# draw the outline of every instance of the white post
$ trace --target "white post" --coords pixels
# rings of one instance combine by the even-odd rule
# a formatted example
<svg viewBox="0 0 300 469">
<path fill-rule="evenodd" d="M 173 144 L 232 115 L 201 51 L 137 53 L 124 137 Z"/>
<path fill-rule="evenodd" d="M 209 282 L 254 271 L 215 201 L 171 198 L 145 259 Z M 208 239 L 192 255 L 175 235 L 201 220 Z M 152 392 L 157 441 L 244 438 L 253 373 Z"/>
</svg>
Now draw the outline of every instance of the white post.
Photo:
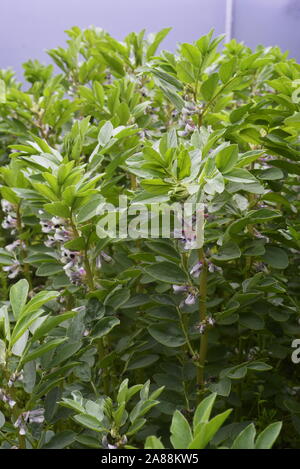
<svg viewBox="0 0 300 469">
<path fill-rule="evenodd" d="M 234 4 L 234 0 L 226 0 L 226 9 L 225 28 L 225 42 L 228 43 L 232 38 L 233 15 Z"/>
</svg>

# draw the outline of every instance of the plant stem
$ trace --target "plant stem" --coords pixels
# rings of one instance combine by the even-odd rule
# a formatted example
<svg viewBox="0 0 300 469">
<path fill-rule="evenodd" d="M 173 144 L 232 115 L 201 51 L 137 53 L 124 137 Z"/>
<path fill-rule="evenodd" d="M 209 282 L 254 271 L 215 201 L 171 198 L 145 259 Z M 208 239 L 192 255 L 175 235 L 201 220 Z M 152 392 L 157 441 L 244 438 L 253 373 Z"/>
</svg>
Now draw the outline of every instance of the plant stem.
<svg viewBox="0 0 300 469">
<path fill-rule="evenodd" d="M 109 394 L 109 386 L 110 378 L 108 374 L 107 373 L 106 369 L 102 369 L 101 377 L 100 378 L 102 382 L 103 386 L 103 390 L 104 394 L 108 396 Z M 100 361 L 106 354 L 104 338 L 102 337 L 97 340 L 97 343 L 98 357 Z"/>
<path fill-rule="evenodd" d="M 202 262 L 202 269 L 200 277 L 199 290 L 199 316 L 200 322 L 206 321 L 207 306 L 206 302 L 207 294 L 207 264 L 205 256 L 204 249 L 200 247 L 199 252 L 199 261 Z M 208 346 L 208 331 L 206 327 L 204 332 L 201 336 L 197 372 L 197 384 L 200 390 L 203 390 L 204 386 L 204 371 L 205 365 Z"/>
<path fill-rule="evenodd" d="M 30 265 L 22 261 L 27 257 L 27 243 L 24 239 L 24 244 L 26 247 L 21 247 L 22 264 L 23 262 L 22 268 L 24 275 L 29 284 L 29 288 L 31 289 L 32 288 L 32 284 L 29 266 Z M 22 223 L 20 210 L 21 204 L 18 204 L 17 207 L 16 211 L 17 221 L 17 228 L 20 239 L 21 239 L 22 229 Z"/>
<path fill-rule="evenodd" d="M 94 285 L 94 280 L 92 271 L 88 257 L 88 253 L 86 248 L 83 252 L 83 257 L 86 274 L 86 275 L 88 286 L 90 290 L 94 290 L 95 286 Z M 73 216 L 71 215 L 70 221 L 73 232 L 75 237 L 80 237 L 80 233 L 78 232 L 77 228 L 73 219 Z"/>
<path fill-rule="evenodd" d="M 195 351 L 194 351 L 189 339 L 185 324 L 183 319 L 182 314 L 179 308 L 177 308 L 178 315 L 182 330 L 186 340 L 186 344 L 191 355 L 193 358 L 195 355 Z"/>
<path fill-rule="evenodd" d="M 202 124 L 202 121 L 204 116 L 214 102 L 217 97 L 224 91 L 229 84 L 237 78 L 237 75 L 234 75 L 229 81 L 222 86 L 221 87 L 217 93 L 208 101 L 202 110 L 198 117 L 198 126 L 199 128 Z"/>
<path fill-rule="evenodd" d="M 88 285 L 91 290 L 94 290 L 94 282 L 93 275 L 88 257 L 88 255 L 87 250 L 84 250 L 84 263 L 87 276 Z"/>
<path fill-rule="evenodd" d="M 133 190 L 135 190 L 137 187 L 137 183 L 136 176 L 134 174 L 130 174 L 131 188 Z"/>
</svg>

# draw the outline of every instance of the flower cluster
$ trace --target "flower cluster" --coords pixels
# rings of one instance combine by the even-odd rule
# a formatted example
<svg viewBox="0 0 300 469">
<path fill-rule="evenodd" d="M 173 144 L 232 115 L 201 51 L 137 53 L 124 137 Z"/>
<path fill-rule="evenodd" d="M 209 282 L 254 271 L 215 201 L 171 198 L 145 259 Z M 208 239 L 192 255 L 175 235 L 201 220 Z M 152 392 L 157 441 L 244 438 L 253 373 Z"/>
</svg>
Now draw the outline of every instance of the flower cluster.
<svg viewBox="0 0 300 469">
<path fill-rule="evenodd" d="M 23 379 L 23 372 L 17 373 L 16 372 L 12 374 L 9 379 L 8 383 L 8 387 L 12 387 L 15 382 L 18 381 L 22 381 Z"/>
<path fill-rule="evenodd" d="M 63 268 L 71 283 L 72 283 L 78 286 L 82 285 L 86 276 L 86 272 L 83 266 L 83 258 L 79 251 L 71 251 L 61 246 L 61 263 L 65 264 Z"/>
<path fill-rule="evenodd" d="M 187 251 L 188 250 L 194 249 L 199 246 L 197 246 L 197 234 L 196 230 L 194 217 L 190 217 L 189 219 L 182 220 L 182 227 L 180 228 L 175 228 L 173 234 L 175 238 L 179 239 L 182 245 L 183 249 Z"/>
<path fill-rule="evenodd" d="M 17 226 L 18 221 L 17 220 L 17 215 L 15 209 L 15 207 L 11 203 L 4 199 L 1 199 L 1 208 L 5 215 L 1 226 L 5 229 L 10 230 L 12 235 L 15 234 Z"/>
<path fill-rule="evenodd" d="M 178 123 L 179 126 L 185 129 L 178 132 L 178 136 L 179 135 L 183 137 L 190 135 L 196 128 L 196 125 L 192 118 L 193 115 L 198 114 L 202 111 L 201 110 L 200 106 L 196 105 L 192 102 L 190 101 L 186 101 L 184 106 L 182 109 Z"/>
<path fill-rule="evenodd" d="M 8 404 L 9 406 L 9 407 L 13 408 L 15 406 L 16 402 L 1 388 L 0 389 L 0 401 L 1 401 Z"/>
<path fill-rule="evenodd" d="M 44 422 L 44 411 L 46 411 L 42 408 L 40 408 L 35 410 L 24 412 L 20 415 L 14 424 L 14 427 L 19 429 L 19 434 L 21 435 L 25 435 L 27 430 L 25 426 L 29 423 L 36 423 L 40 424 Z"/>
<path fill-rule="evenodd" d="M 202 321 L 194 327 L 199 331 L 200 334 L 204 334 L 206 330 L 208 327 L 212 327 L 215 323 L 215 320 L 210 316 L 209 316 L 204 320 Z"/>
<path fill-rule="evenodd" d="M 18 275 L 21 270 L 21 265 L 18 259 L 18 254 L 20 250 L 25 249 L 25 244 L 22 240 L 18 239 L 13 242 L 12 243 L 5 246 L 5 250 L 14 255 L 14 258 L 12 263 L 8 265 L 3 266 L 2 268 L 4 272 L 8 272 L 8 278 L 14 278 Z"/>
<path fill-rule="evenodd" d="M 109 443 L 109 441 L 106 435 L 102 438 L 102 444 L 105 449 L 118 449 L 118 448 L 123 446 L 127 443 L 127 439 L 126 435 L 123 435 L 115 444 Z"/>
<path fill-rule="evenodd" d="M 19 273 L 21 269 L 21 267 L 20 263 L 16 258 L 13 263 L 9 265 L 3 266 L 2 268 L 4 272 L 8 272 L 8 278 L 14 279 Z"/>
<path fill-rule="evenodd" d="M 203 263 L 202 261 L 198 261 L 192 268 L 190 271 L 190 275 L 195 276 L 193 277 L 197 278 L 199 277 L 201 272 L 203 269 Z M 221 273 L 222 272 L 222 268 L 218 266 L 217 266 L 210 261 L 209 262 L 208 260 L 207 265 L 208 272 L 212 273 L 219 272 Z"/>
<path fill-rule="evenodd" d="M 83 266 L 83 258 L 80 252 L 76 251 L 71 251 L 63 247 L 63 244 L 71 240 L 73 235 L 72 231 L 64 219 L 57 217 L 53 217 L 49 220 L 41 218 L 40 223 L 43 233 L 47 234 L 47 239 L 44 244 L 48 247 L 57 247 L 60 252 L 60 259 L 64 266 L 64 270 L 71 283 L 80 286 L 84 281 L 86 274 L 86 272 Z"/>
<path fill-rule="evenodd" d="M 198 292 L 196 288 L 190 286 L 184 285 L 173 285 L 173 291 L 176 293 L 181 293 L 186 292 L 187 294 L 186 298 L 183 301 L 180 306 L 181 307 L 185 305 L 191 305 L 195 304 L 198 294 Z"/>
<path fill-rule="evenodd" d="M 70 240 L 71 240 L 72 236 L 72 232 L 69 228 L 64 219 L 57 217 L 53 217 L 49 220 L 45 219 L 41 219 L 40 222 L 42 232 L 48 235 L 45 244 L 47 247 L 51 247 L 61 243 L 65 243 Z"/>
</svg>

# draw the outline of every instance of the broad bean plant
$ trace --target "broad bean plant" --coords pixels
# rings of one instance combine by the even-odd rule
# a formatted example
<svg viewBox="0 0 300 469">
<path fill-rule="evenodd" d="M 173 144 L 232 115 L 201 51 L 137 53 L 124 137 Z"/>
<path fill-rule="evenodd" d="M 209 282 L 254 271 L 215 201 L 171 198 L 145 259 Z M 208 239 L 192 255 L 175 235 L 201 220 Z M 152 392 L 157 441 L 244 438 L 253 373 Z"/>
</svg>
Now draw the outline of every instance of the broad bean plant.
<svg viewBox="0 0 300 469">
<path fill-rule="evenodd" d="M 162 49 L 161 43 L 170 29 L 146 36 L 145 31 L 130 34 L 121 42 L 99 28 L 81 30 L 77 26 L 68 31 L 67 46 L 47 51 L 55 65 L 44 65 L 33 59 L 23 64 L 24 78 L 20 83 L 11 70 L 0 70 L 0 190 L 1 196 L 0 307 L 0 449 L 81 448 L 176 449 L 300 447 L 299 355 L 300 255 L 300 141 L 300 65 L 276 47 L 259 47 L 254 51 L 234 40 L 225 45 L 212 31 L 192 44 L 181 43 L 174 54 Z M 177 214 L 186 207 L 194 207 L 187 218 Z M 150 231 L 148 224 L 154 220 L 159 228 Z"/>
</svg>

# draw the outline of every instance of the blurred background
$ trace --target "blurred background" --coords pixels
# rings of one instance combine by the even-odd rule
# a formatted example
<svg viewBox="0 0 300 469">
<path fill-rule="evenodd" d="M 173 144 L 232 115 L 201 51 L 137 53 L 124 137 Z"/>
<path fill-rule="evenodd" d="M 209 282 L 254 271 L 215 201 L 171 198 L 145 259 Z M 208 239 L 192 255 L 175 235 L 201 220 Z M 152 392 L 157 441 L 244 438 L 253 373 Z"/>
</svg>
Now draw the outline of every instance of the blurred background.
<svg viewBox="0 0 300 469">
<path fill-rule="evenodd" d="M 226 33 L 227 38 L 236 38 L 252 48 L 259 44 L 280 46 L 283 51 L 290 50 L 290 56 L 300 61 L 300 0 L 127 0 L 52 0 L 48 2 L 41 0 L 1 0 L 0 21 L 0 68 L 11 67 L 16 70 L 19 78 L 22 74 L 22 63 L 29 59 L 38 59 L 44 63 L 51 62 L 46 53 L 46 49 L 64 45 L 66 37 L 64 31 L 75 25 L 84 28 L 93 25 L 101 27 L 118 39 L 122 39 L 131 31 L 139 31 L 144 28 L 150 33 L 169 26 L 173 28 L 163 43 L 163 48 L 174 50 L 177 42 L 192 42 L 214 27 L 216 34 Z"/>
</svg>

